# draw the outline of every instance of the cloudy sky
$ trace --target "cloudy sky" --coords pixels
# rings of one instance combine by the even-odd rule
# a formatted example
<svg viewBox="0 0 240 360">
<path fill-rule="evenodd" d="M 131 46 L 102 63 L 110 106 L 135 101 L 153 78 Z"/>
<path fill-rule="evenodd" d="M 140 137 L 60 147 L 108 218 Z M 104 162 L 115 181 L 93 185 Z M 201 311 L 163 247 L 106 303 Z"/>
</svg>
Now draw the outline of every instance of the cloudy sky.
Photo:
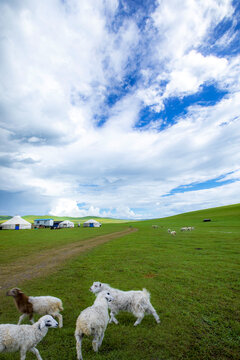
<svg viewBox="0 0 240 360">
<path fill-rule="evenodd" d="M 240 4 L 237 0 L 43 0 L 0 0 L 0 78 L 0 214 L 5 215 L 47 214 L 69 216 L 104 216 L 139 219 L 162 217 L 184 212 L 240 202 Z"/>
</svg>

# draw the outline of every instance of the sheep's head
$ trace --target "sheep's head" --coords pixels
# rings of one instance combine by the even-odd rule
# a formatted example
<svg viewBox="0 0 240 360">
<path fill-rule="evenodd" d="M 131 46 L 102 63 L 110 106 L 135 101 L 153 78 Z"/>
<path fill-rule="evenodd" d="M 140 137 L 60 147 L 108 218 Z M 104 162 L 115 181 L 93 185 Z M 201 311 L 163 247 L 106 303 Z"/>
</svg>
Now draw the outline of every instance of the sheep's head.
<svg viewBox="0 0 240 360">
<path fill-rule="evenodd" d="M 46 315 L 42 317 L 38 320 L 38 324 L 39 330 L 42 330 L 44 327 L 49 328 L 57 328 L 58 326 L 58 322 L 50 315 Z"/>
<path fill-rule="evenodd" d="M 7 290 L 6 296 L 11 296 L 16 297 L 20 294 L 22 294 L 22 291 L 18 288 L 14 288 L 12 289 L 8 291 Z"/>
<path fill-rule="evenodd" d="M 105 297 L 105 298 L 107 301 L 107 302 L 111 303 L 110 302 L 114 300 L 114 299 L 109 292 L 106 292 Z"/>
<path fill-rule="evenodd" d="M 89 290 L 94 293 L 94 294 L 102 291 L 102 283 L 100 282 L 94 282 L 92 286 L 91 286 Z"/>
<path fill-rule="evenodd" d="M 96 295 L 97 299 L 106 299 L 108 303 L 112 302 L 114 299 L 114 298 L 108 290 L 105 290 L 100 292 Z"/>
</svg>

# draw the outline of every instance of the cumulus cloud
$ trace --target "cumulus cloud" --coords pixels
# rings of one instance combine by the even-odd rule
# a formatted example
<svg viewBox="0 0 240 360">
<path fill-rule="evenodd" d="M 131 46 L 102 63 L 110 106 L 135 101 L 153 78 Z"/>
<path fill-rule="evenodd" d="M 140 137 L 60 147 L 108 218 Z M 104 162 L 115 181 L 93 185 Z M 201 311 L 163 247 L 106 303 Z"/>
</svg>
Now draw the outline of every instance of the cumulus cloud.
<svg viewBox="0 0 240 360">
<path fill-rule="evenodd" d="M 98 208 L 95 208 L 91 206 L 90 205 L 89 209 L 80 209 L 78 205 L 76 200 L 65 198 L 58 198 L 56 202 L 52 207 L 50 211 L 50 214 L 54 216 L 65 216 L 76 217 L 95 216 L 100 216 L 100 212 Z"/>
<path fill-rule="evenodd" d="M 237 185 L 240 160 L 239 141 L 240 130 L 239 121 L 240 82 L 239 53 L 229 54 L 224 51 L 220 54 L 203 51 L 207 46 L 216 27 L 225 19 L 232 20 L 234 9 L 232 1 L 162 1 L 152 2 L 151 10 L 127 7 L 120 7 L 118 0 L 110 1 L 36 1 L 25 0 L 20 2 L 0 2 L 1 21 L 3 30 L 0 45 L 3 55 L 0 66 L 1 80 L 0 91 L 1 118 L 0 123 L 0 164 L 1 168 L 0 191 L 7 193 L 24 193 L 24 202 L 34 194 L 35 199 L 32 213 L 38 213 L 37 201 L 39 197 L 39 212 L 65 216 L 108 216 L 134 218 L 156 217 L 194 209 L 230 203 L 238 201 Z M 175 113 L 174 121 L 162 118 L 162 112 L 166 110 L 168 100 L 176 98 L 182 101 L 189 95 L 198 94 L 205 84 L 211 84 L 226 94 L 214 104 L 191 103 L 186 106 L 183 113 Z M 224 35 L 215 36 L 219 48 L 226 49 L 226 44 L 231 43 L 236 35 L 233 25 Z M 192 184 L 200 184 L 213 180 L 213 189 L 188 191 L 177 193 L 173 189 L 188 187 Z M 2 215 L 16 210 L 4 201 L 1 208 Z M 233 180 L 214 189 L 214 178 Z M 151 115 L 143 115 L 146 107 L 151 109 Z"/>
</svg>

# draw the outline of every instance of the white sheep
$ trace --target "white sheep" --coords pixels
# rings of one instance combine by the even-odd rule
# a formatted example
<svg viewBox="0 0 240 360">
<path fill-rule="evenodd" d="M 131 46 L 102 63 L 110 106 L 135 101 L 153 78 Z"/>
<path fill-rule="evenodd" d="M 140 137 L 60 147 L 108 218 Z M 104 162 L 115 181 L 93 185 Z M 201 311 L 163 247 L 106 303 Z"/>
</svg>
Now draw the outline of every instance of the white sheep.
<svg viewBox="0 0 240 360">
<path fill-rule="evenodd" d="M 6 293 L 7 296 L 13 296 L 17 309 L 23 314 L 19 318 L 18 325 L 20 325 L 23 319 L 27 316 L 29 316 L 30 323 L 34 323 L 33 314 L 34 313 L 41 315 L 45 315 L 47 314 L 58 318 L 60 329 L 63 325 L 62 315 L 59 312 L 63 310 L 62 301 L 58 298 L 50 296 L 41 296 L 37 297 L 29 296 L 25 295 L 21 290 L 17 288 L 13 288 Z"/>
<path fill-rule="evenodd" d="M 15 352 L 20 351 L 20 360 L 25 360 L 27 351 L 31 351 L 34 355 L 35 354 L 38 360 L 43 360 L 39 352 L 36 347 L 36 346 L 43 338 L 47 333 L 49 327 L 54 328 L 58 327 L 58 323 L 49 315 L 42 316 L 38 321 L 32 325 L 25 325 L 3 324 L 0 325 L 0 353 L 5 352 Z"/>
<path fill-rule="evenodd" d="M 105 331 L 108 323 L 109 322 L 108 305 L 113 299 L 113 298 L 107 290 L 98 294 L 96 299 L 93 305 L 83 310 L 80 314 L 77 320 L 75 333 L 77 356 L 77 360 L 82 360 L 82 350 L 81 352 L 82 339 L 84 335 L 93 336 L 92 346 L 94 351 L 97 352 L 101 345 L 103 340 Z"/>
<path fill-rule="evenodd" d="M 182 226 L 181 231 L 187 231 L 188 229 L 188 227 L 183 227 Z"/>
<path fill-rule="evenodd" d="M 161 322 L 160 321 L 159 317 L 156 311 L 152 305 L 150 301 L 150 296 L 149 292 L 145 289 L 141 291 L 124 291 L 117 289 L 113 288 L 107 284 L 99 282 L 94 282 L 90 289 L 90 291 L 96 294 L 102 291 L 109 291 L 114 299 L 109 305 L 110 311 L 111 309 L 110 316 L 110 323 L 113 322 L 118 325 L 118 321 L 115 317 L 119 311 L 126 311 L 132 313 L 137 319 L 133 326 L 138 326 L 144 317 L 145 313 L 153 315 L 157 323 Z"/>
<path fill-rule="evenodd" d="M 169 233 L 173 236 L 176 236 L 176 231 L 172 231 Z"/>
</svg>

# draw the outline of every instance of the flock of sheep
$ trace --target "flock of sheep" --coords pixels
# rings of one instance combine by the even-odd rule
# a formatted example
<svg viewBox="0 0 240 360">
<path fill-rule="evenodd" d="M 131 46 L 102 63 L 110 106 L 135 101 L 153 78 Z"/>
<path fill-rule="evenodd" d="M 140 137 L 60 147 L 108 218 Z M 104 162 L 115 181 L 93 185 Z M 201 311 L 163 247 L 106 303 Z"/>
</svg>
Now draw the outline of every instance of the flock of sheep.
<svg viewBox="0 0 240 360">
<path fill-rule="evenodd" d="M 183 227 L 180 229 L 182 233 L 182 231 L 190 231 L 194 230 L 194 227 Z M 176 231 L 174 230 L 168 229 L 168 234 L 169 232 L 172 236 L 176 236 Z"/>
<path fill-rule="evenodd" d="M 113 288 L 107 284 L 95 281 L 89 290 L 97 296 L 92 306 L 88 307 L 82 311 L 77 319 L 75 333 L 77 356 L 77 360 L 82 360 L 82 349 L 81 351 L 82 340 L 84 335 L 93 337 L 92 345 L 95 352 L 97 352 L 102 343 L 107 325 L 112 322 L 119 324 L 116 315 L 121 311 L 127 311 L 133 314 L 137 319 L 133 326 L 138 326 L 146 314 L 152 314 L 158 324 L 160 321 L 159 316 L 150 301 L 150 293 L 145 288 L 141 291 L 124 291 Z M 22 314 L 20 317 L 17 325 L 11 324 L 4 324 L 0 325 L 0 352 L 13 352 L 20 351 L 20 360 L 25 360 L 27 350 L 35 354 L 38 360 L 42 359 L 36 347 L 47 333 L 49 328 L 54 328 L 58 327 L 58 322 L 52 317 L 57 317 L 59 322 L 59 327 L 63 326 L 62 316 L 59 312 L 63 310 L 62 301 L 56 297 L 48 296 L 44 296 L 34 297 L 25 295 L 20 289 L 15 288 L 8 291 L 7 295 L 13 297 L 17 308 Z M 32 325 L 20 325 L 23 319 L 28 316 Z M 35 324 L 33 317 L 34 313 L 44 315 Z M 108 310 L 110 308 L 110 320 Z"/>
<path fill-rule="evenodd" d="M 181 232 L 186 231 L 191 231 L 195 229 L 194 227 L 182 227 L 180 230 Z M 177 234 L 175 230 L 168 229 L 168 231 L 167 229 L 168 233 L 172 235 L 172 236 L 176 236 L 176 234 Z M 157 225 L 152 225 L 152 228 L 156 229 L 160 226 Z"/>
<path fill-rule="evenodd" d="M 83 310 L 77 319 L 75 333 L 77 356 L 77 360 L 82 360 L 82 340 L 84 335 L 93 337 L 92 345 L 95 352 L 97 352 L 102 343 L 107 325 L 112 322 L 118 324 L 116 317 L 119 311 L 127 311 L 133 314 L 137 319 L 133 326 L 138 326 L 146 314 L 152 314 L 158 324 L 160 321 L 159 316 L 150 301 L 150 293 L 145 288 L 141 291 L 124 291 L 113 288 L 107 284 L 95 281 L 89 290 L 97 296 L 93 305 Z M 13 352 L 20 351 L 20 360 L 25 360 L 27 350 L 35 354 L 38 360 L 42 360 L 39 352 L 36 346 L 48 332 L 48 328 L 63 327 L 63 321 L 62 316 L 59 312 L 63 310 L 62 301 L 58 298 L 50 296 L 43 296 L 35 297 L 25 295 L 19 288 L 14 288 L 8 291 L 6 295 L 13 297 L 17 308 L 22 314 L 19 318 L 18 324 L 4 324 L 0 325 L 0 353 L 5 352 Z M 32 325 L 21 325 L 22 320 L 28 316 Z M 192 231 L 195 227 L 182 227 L 180 231 Z M 35 324 L 33 317 L 34 313 L 42 316 Z M 176 230 L 167 229 L 172 236 L 176 236 Z M 158 225 L 152 225 L 153 228 L 158 228 Z M 108 310 L 110 308 L 110 320 Z M 54 318 L 58 318 L 58 323 Z"/>
</svg>

